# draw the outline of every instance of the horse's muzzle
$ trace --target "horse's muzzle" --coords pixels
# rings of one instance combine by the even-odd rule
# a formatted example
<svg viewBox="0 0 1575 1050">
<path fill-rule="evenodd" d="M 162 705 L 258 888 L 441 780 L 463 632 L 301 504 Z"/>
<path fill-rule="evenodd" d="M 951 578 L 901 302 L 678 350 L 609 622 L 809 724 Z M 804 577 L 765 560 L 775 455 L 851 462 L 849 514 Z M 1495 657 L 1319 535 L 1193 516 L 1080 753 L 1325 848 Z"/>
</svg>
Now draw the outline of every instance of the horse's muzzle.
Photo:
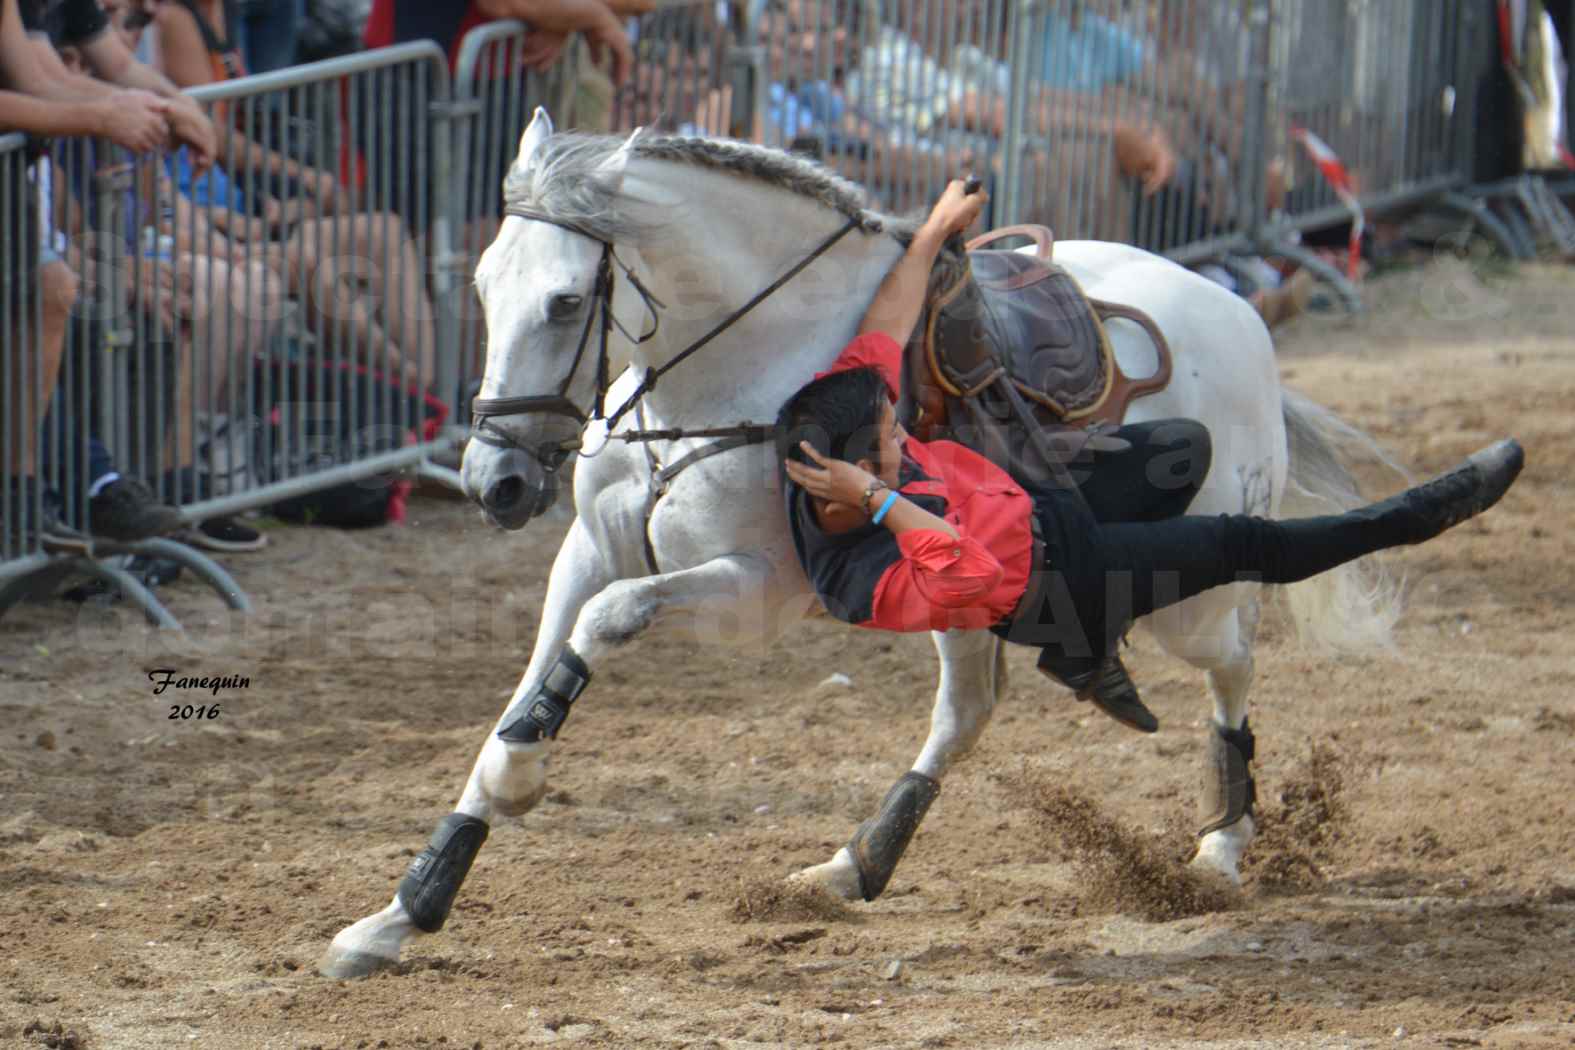
<svg viewBox="0 0 1575 1050">
<path fill-rule="evenodd" d="M 488 520 L 507 531 L 519 529 L 551 508 L 557 500 L 559 487 L 557 474 L 547 471 L 537 458 L 518 450 L 510 450 L 503 453 L 495 467 L 471 496 L 481 507 Z"/>
</svg>

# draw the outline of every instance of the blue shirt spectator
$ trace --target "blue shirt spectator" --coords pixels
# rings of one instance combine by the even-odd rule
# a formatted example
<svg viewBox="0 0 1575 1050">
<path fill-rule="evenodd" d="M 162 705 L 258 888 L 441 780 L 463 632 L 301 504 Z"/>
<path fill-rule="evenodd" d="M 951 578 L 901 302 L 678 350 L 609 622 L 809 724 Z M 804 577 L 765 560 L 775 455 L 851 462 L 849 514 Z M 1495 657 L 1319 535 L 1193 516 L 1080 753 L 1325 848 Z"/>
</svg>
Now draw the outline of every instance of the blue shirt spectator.
<svg viewBox="0 0 1575 1050">
<path fill-rule="evenodd" d="M 1133 34 L 1106 19 L 1085 13 L 1076 24 L 1058 11 L 1046 15 L 1038 76 L 1046 86 L 1056 89 L 1086 93 L 1100 93 L 1107 85 L 1128 81 L 1140 71 L 1148 57 L 1143 42 Z"/>
<path fill-rule="evenodd" d="M 241 190 L 220 165 L 215 164 L 203 176 L 195 177 L 188 150 L 183 148 L 177 152 L 168 156 L 166 162 L 180 193 L 202 208 L 216 206 L 245 215 L 245 201 Z"/>
<path fill-rule="evenodd" d="M 835 137 L 847 111 L 843 95 L 829 81 L 817 80 L 795 86 L 779 81 L 771 83 L 768 88 L 766 108 L 768 124 L 778 131 L 785 143 L 801 135 L 819 134 Z"/>
</svg>

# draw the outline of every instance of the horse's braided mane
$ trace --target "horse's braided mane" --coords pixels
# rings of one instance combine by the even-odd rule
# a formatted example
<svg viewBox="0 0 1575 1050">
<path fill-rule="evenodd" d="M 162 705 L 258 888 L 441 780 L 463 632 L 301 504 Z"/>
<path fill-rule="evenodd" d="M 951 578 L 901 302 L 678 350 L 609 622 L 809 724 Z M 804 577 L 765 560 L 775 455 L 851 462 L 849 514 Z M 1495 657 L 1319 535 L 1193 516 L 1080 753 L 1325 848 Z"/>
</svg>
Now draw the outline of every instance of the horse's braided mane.
<svg viewBox="0 0 1575 1050">
<path fill-rule="evenodd" d="M 504 183 L 505 200 L 529 206 L 557 219 L 580 227 L 596 236 L 616 243 L 640 234 L 633 220 L 617 206 L 616 197 L 596 177 L 596 169 L 625 142 L 619 137 L 570 132 L 551 136 L 542 143 L 528 170 L 511 170 Z M 635 157 L 685 164 L 753 179 L 815 201 L 846 216 L 882 225 L 904 242 L 911 236 L 913 224 L 906 220 L 891 221 L 877 216 L 865 208 L 865 195 L 858 186 L 810 160 L 758 144 L 728 140 L 687 137 L 641 136 L 632 145 Z"/>
</svg>

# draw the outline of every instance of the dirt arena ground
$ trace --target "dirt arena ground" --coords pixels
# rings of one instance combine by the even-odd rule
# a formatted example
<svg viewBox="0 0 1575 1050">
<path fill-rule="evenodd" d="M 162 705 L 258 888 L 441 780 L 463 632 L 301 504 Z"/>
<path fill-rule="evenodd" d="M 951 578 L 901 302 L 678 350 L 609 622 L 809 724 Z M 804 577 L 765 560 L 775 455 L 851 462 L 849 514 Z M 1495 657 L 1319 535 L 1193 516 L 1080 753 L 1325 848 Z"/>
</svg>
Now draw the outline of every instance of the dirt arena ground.
<svg viewBox="0 0 1575 1050">
<path fill-rule="evenodd" d="M 1073 856 L 1068 841 L 1117 837 L 1162 868 L 1193 818 L 1207 705 L 1202 677 L 1136 634 L 1130 663 L 1165 729 L 1140 738 L 1039 684 L 1026 652 L 1013 654 L 1014 683 L 980 749 L 953 773 L 885 897 L 873 905 L 813 908 L 769 891 L 782 875 L 831 855 L 915 755 L 925 732 L 935 667 L 927 638 L 883 639 L 816 622 L 769 650 L 734 654 L 640 644 L 598 675 L 559 743 L 549 798 L 523 821 L 496 827 L 445 931 L 412 946 L 400 971 L 349 984 L 316 977 L 312 965 L 336 929 L 386 902 L 406 864 L 456 797 L 474 753 L 522 670 L 561 524 L 504 537 L 455 500 L 418 496 L 408 526 L 360 534 L 278 528 L 268 551 L 228 562 L 259 607 L 251 620 L 232 620 L 209 593 L 184 581 L 164 593 L 190 635 L 150 636 L 133 617 L 58 605 L 23 608 L 0 625 L 0 1046 L 250 1050 L 254 1048 L 795 1047 L 1547 1047 L 1575 1045 L 1575 655 L 1575 490 L 1575 279 L 1568 268 L 1534 267 L 1481 279 L 1446 262 L 1371 285 L 1372 313 L 1353 321 L 1306 317 L 1279 339 L 1288 382 L 1371 430 L 1423 474 L 1506 432 L 1524 440 L 1530 466 L 1501 508 L 1432 545 L 1393 557 L 1410 595 L 1394 653 L 1342 659 L 1299 650 L 1273 615 L 1260 645 L 1254 721 L 1265 836 L 1244 890 L 1226 909 L 1168 919 L 1164 885 Z M 218 718 L 173 722 L 147 671 L 247 676 L 250 688 L 222 693 Z M 1100 807 L 1068 825 L 1080 797 Z"/>
</svg>

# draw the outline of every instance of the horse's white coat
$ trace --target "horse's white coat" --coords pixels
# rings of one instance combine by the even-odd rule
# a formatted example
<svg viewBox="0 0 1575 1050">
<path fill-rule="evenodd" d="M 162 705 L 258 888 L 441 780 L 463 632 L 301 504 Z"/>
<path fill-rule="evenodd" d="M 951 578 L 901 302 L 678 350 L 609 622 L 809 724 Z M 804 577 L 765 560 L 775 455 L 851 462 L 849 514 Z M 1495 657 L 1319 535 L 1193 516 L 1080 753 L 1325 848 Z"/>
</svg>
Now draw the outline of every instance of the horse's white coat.
<svg viewBox="0 0 1575 1050">
<path fill-rule="evenodd" d="M 593 422 L 575 476 L 576 518 L 553 566 L 539 636 L 513 700 L 531 693 L 567 641 L 595 672 L 626 641 L 640 634 L 742 644 L 765 642 L 802 617 L 813 597 L 792 551 L 772 449 L 758 445 L 710 458 L 684 472 L 656 507 L 648 531 L 662 573 L 647 576 L 643 547 L 649 466 L 640 446 L 610 441 Z M 1206 423 L 1214 438 L 1214 467 L 1192 511 L 1276 513 L 1287 476 L 1287 450 L 1277 369 L 1267 329 L 1244 301 L 1178 266 L 1132 247 L 1094 242 L 1065 242 L 1054 253 L 1092 296 L 1139 306 L 1158 322 L 1174 352 L 1175 374 L 1167 390 L 1133 403 L 1129 420 L 1188 416 Z M 632 156 L 625 145 L 602 173 L 661 232 L 618 250 L 664 304 L 659 338 L 637 349 L 618 342 L 635 367 L 618 378 L 607 404 L 618 405 L 635 383 L 634 372 L 669 359 L 808 252 L 845 219 L 815 201 L 744 178 Z M 644 427 L 699 426 L 771 421 L 787 395 L 835 360 L 901 249 L 890 237 L 855 233 L 662 382 L 644 401 Z M 600 245 L 555 225 L 510 217 L 477 268 L 490 336 L 483 397 L 549 393 L 567 372 L 581 325 L 547 322 L 546 303 L 558 293 L 590 296 Z M 1162 647 L 1208 672 L 1217 724 L 1236 729 L 1245 717 L 1258 598 L 1252 584 L 1211 590 L 1148 620 Z M 935 635 L 942 668 L 928 738 L 912 768 L 937 779 L 979 739 L 1000 690 L 996 640 L 986 633 Z M 548 744 L 506 745 L 489 733 L 456 809 L 489 822 L 530 809 L 545 791 Z M 400 945 L 415 932 L 397 902 L 336 936 L 328 956 L 354 970 L 397 958 Z M 1196 861 L 1233 879 L 1254 830 L 1247 818 L 1202 840 Z M 524 445 L 562 439 L 573 422 L 562 418 L 517 416 L 495 420 Z M 1115 324 L 1111 336 L 1129 375 L 1153 371 L 1153 349 L 1135 325 Z M 845 848 L 826 863 L 799 873 L 846 897 L 858 896 L 857 873 Z M 462 464 L 467 490 L 476 495 L 495 479 L 503 453 L 472 441 Z M 622 279 L 614 311 L 632 332 L 649 322 Z M 583 366 L 568 396 L 584 407 L 592 403 L 591 368 Z M 518 165 L 526 165 L 549 129 L 533 124 L 523 137 Z M 697 444 L 689 441 L 653 447 L 658 460 L 669 463 Z M 595 684 L 579 705 L 591 714 L 598 699 Z"/>
</svg>

